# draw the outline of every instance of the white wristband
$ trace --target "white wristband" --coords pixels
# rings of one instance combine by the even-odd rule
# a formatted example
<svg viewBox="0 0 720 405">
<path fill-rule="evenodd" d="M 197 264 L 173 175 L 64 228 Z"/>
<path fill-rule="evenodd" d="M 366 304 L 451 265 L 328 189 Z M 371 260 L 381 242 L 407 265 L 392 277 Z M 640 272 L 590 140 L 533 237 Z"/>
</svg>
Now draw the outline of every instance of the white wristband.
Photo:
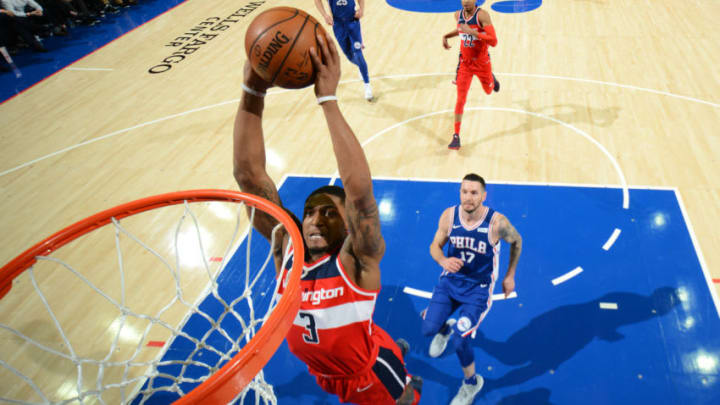
<svg viewBox="0 0 720 405">
<path fill-rule="evenodd" d="M 242 89 L 247 93 L 254 96 L 262 98 L 265 97 L 266 93 L 257 91 L 253 89 L 250 88 L 243 83 L 242 85 Z"/>
<path fill-rule="evenodd" d="M 330 96 L 326 96 L 318 97 L 317 100 L 318 104 L 321 104 L 328 101 L 336 101 L 339 99 L 334 95 L 328 95 Z"/>
</svg>

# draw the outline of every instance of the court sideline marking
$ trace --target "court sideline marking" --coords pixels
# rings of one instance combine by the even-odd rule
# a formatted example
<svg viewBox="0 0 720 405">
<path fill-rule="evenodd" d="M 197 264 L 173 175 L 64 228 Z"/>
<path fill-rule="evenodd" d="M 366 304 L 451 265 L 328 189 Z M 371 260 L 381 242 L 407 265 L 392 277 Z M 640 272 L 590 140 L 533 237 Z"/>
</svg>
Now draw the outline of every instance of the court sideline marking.
<svg viewBox="0 0 720 405">
<path fill-rule="evenodd" d="M 538 113 L 517 109 L 513 109 L 494 107 L 469 107 L 464 110 L 466 111 L 485 110 L 522 113 L 549 120 L 562 125 L 581 135 L 592 143 L 603 152 L 613 165 L 621 181 L 623 196 L 623 209 L 629 209 L 629 189 L 623 172 L 618 163 L 605 147 L 588 134 L 576 127 L 563 121 Z M 390 131 L 413 121 L 440 114 L 444 114 L 453 111 L 452 109 L 446 109 L 417 116 L 395 124 L 388 127 L 378 132 L 360 144 L 364 149 L 369 144 L 379 137 Z M 582 272 L 582 268 L 579 266 L 574 270 L 551 281 L 554 286 L 566 281 Z M 616 227 L 609 239 L 614 242 L 620 232 Z M 340 172 L 335 171 L 329 183 L 334 184 Z M 610 245 L 606 242 L 602 249 L 608 250 Z M 604 248 L 608 245 L 608 249 Z"/>
<path fill-rule="evenodd" d="M 720 318 L 720 300 L 714 287 L 712 277 L 708 269 L 693 227 L 684 205 L 684 203 L 679 190 L 676 187 L 674 190 L 681 212 L 683 218 L 690 234 L 691 240 L 696 252 L 702 270 L 712 297 L 718 315 Z"/>
<path fill-rule="evenodd" d="M 239 98 L 189 110 L 153 120 L 120 130 L 73 145 L 22 164 L 10 169 L 0 172 L 0 177 L 54 156 L 76 149 L 82 146 L 106 139 L 140 128 L 175 118 L 233 103 L 239 102 Z M 513 73 L 499 73 L 495 75 L 537 78 L 546 78 L 560 80 L 575 81 L 629 89 L 667 96 L 708 105 L 720 109 L 720 104 L 695 98 L 647 88 L 610 82 L 570 77 L 535 74 Z M 437 76 L 452 76 L 452 73 L 441 72 L 437 73 L 392 75 L 373 77 L 374 80 L 379 80 L 393 78 L 403 78 Z M 718 316 L 720 316 L 720 301 L 713 286 L 712 279 L 708 275 L 704 260 L 702 258 L 701 267 L 706 277 L 711 294 L 716 306 Z M 703 257 L 696 241 L 696 237 L 682 205 L 681 205 L 698 257 Z M 283 89 L 276 91 L 271 91 L 267 94 L 279 94 L 295 90 Z M 359 82 L 359 78 L 339 82 L 339 84 L 343 84 Z M 551 117 L 546 117 L 572 129 L 571 125 L 564 123 Z M 593 142 L 602 147 L 599 143 L 590 137 Z M 541 116 L 543 114 L 529 113 L 533 115 Z M 624 184 L 624 194 L 628 186 Z M 522 110 L 513 110 L 528 113 Z M 626 200 L 624 195 L 624 205 Z"/>
<path fill-rule="evenodd" d="M 423 298 L 430 299 L 432 298 L 432 292 L 427 291 L 414 288 L 413 287 L 405 286 L 402 291 L 407 294 L 412 295 Z M 499 301 L 501 300 L 517 298 L 517 292 L 514 291 L 509 294 L 507 298 L 506 298 L 504 293 L 492 294 L 492 301 Z"/>
<path fill-rule="evenodd" d="M 567 273 L 554 279 L 551 281 L 554 286 L 556 286 L 559 284 L 563 283 L 572 278 L 583 272 L 583 268 L 579 266 Z"/>
<path fill-rule="evenodd" d="M 599 149 L 610 161 L 616 171 L 621 183 L 623 191 L 623 209 L 629 209 L 629 193 L 627 183 L 624 174 L 617 161 L 605 147 L 587 133 L 572 125 L 565 122 L 543 114 L 518 109 L 499 107 L 467 107 L 464 111 L 476 111 L 481 110 L 492 111 L 511 112 L 525 114 L 551 121 L 570 129 L 589 141 Z M 390 131 L 413 121 L 441 114 L 444 114 L 455 111 L 452 109 L 445 109 L 416 116 L 390 126 L 378 132 L 360 144 L 364 148 L 369 144 L 379 137 Z M 333 184 L 338 175 L 337 170 L 331 180 L 330 184 Z"/>
<path fill-rule="evenodd" d="M 622 231 L 616 227 L 610 237 L 603 246 L 602 249 L 606 251 L 608 251 L 610 248 L 614 243 Z"/>
<path fill-rule="evenodd" d="M 40 157 L 6 170 L 0 172 L 0 177 L 29 166 L 33 164 L 49 158 L 95 142 L 128 132 L 135 129 L 161 122 L 171 119 L 229 104 L 239 102 L 239 98 L 193 109 L 142 123 L 73 145 Z M 624 84 L 587 79 L 559 76 L 536 74 L 514 73 L 498 73 L 495 75 L 535 78 L 546 78 L 551 79 L 581 82 L 628 89 L 647 92 L 676 98 L 688 101 L 709 105 L 716 108 L 720 108 L 720 104 L 707 101 L 695 98 L 647 88 Z M 413 74 L 391 75 L 372 77 L 373 80 L 381 80 L 385 79 L 442 76 L 452 76 L 452 73 L 440 72 L 442 73 L 429 73 Z M 275 91 L 269 91 L 268 95 L 279 94 L 295 90 L 283 89 Z M 352 79 L 343 81 L 338 84 L 358 83 L 360 79 Z"/>
<path fill-rule="evenodd" d="M 89 68 L 73 67 L 69 67 L 64 69 L 64 70 L 71 71 L 112 71 L 115 69 L 107 68 Z"/>
<path fill-rule="evenodd" d="M 709 272 L 692 224 L 685 210 L 683 202 L 679 190 L 675 187 L 645 186 L 630 186 L 630 188 L 637 189 L 657 190 L 672 191 L 676 194 L 676 198 L 691 238 L 691 240 L 707 285 L 716 308 L 718 316 L 720 317 L 720 301 L 713 286 L 713 282 L 720 282 L 720 279 L 713 279 Z M 554 183 L 532 182 L 510 181 L 488 181 L 488 184 L 510 184 L 519 185 L 581 187 L 597 188 L 598 185 L 578 183 Z M 458 179 L 432 178 L 397 177 L 383 176 L 373 176 L 373 180 L 409 181 L 428 182 L 447 182 L 458 183 Z M 432 293 L 410 287 L 406 287 L 403 291 L 409 294 L 424 298 L 430 298 Z M 337 176 L 288 173 L 283 177 L 283 181 L 288 177 L 332 178 Z M 570 272 L 555 279 L 567 276 L 571 273 L 576 272 L 560 282 L 563 282 L 583 271 L 581 266 L 579 266 Z M 612 235 L 620 234 L 620 230 L 616 228 Z M 604 246 L 608 245 L 609 239 Z"/>
<path fill-rule="evenodd" d="M 671 97 L 702 104 L 708 105 L 716 108 L 720 108 L 720 103 L 716 103 L 696 98 L 648 88 L 619 83 L 565 76 L 548 75 L 544 74 L 516 73 L 512 73 L 492 72 L 497 76 L 520 77 L 571 81 L 615 87 L 633 90 Z M 444 76 L 455 76 L 454 73 L 438 72 L 434 73 L 407 74 L 393 75 L 387 75 L 372 77 L 372 80 L 417 77 Z M 360 79 L 347 80 L 347 82 L 360 82 Z"/>
</svg>

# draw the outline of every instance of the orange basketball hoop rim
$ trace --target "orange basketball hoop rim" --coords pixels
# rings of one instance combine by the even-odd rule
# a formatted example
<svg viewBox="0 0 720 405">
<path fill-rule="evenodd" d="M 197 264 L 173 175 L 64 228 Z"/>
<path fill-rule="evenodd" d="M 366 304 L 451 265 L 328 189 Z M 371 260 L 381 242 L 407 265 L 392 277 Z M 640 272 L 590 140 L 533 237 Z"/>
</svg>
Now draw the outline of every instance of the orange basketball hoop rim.
<svg viewBox="0 0 720 405">
<path fill-rule="evenodd" d="M 36 244 L 15 258 L 0 269 L 0 300 L 10 291 L 14 279 L 37 262 L 37 256 L 48 255 L 68 243 L 94 230 L 110 223 L 113 217 L 117 220 L 143 212 L 163 207 L 181 204 L 185 202 L 223 201 L 247 204 L 271 215 L 284 225 L 290 236 L 295 252 L 295 257 L 304 257 L 304 248 L 302 236 L 293 219 L 281 208 L 269 201 L 254 195 L 230 190 L 206 189 L 173 192 L 149 197 L 126 203 L 98 213 L 65 228 Z M 200 385 L 176 402 L 176 404 L 225 404 L 231 401 L 255 376 L 264 366 L 280 345 L 292 323 L 300 305 L 299 281 L 303 262 L 299 260 L 294 262 L 287 285 L 281 299 L 263 326 L 247 344 L 224 366 Z"/>
</svg>

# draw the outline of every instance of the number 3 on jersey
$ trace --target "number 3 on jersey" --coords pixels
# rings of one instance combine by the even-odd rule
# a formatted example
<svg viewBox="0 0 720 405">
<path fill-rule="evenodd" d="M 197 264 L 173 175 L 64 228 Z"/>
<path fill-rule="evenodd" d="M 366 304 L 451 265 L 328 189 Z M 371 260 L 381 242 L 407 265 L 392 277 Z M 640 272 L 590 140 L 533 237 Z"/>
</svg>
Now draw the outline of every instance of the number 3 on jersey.
<svg viewBox="0 0 720 405">
<path fill-rule="evenodd" d="M 307 324 L 303 326 L 310 334 L 303 334 L 303 340 L 307 343 L 311 344 L 315 344 L 319 343 L 319 338 L 317 333 L 316 324 L 315 320 L 312 314 L 307 313 L 303 312 L 299 312 L 298 315 L 302 318 L 307 320 Z"/>
</svg>

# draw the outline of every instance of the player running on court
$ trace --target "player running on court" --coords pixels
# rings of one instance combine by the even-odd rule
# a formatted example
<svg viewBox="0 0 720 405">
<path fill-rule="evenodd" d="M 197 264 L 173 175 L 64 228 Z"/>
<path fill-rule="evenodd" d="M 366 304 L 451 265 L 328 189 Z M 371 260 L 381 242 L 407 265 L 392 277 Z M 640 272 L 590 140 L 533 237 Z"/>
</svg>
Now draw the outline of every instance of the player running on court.
<svg viewBox="0 0 720 405">
<path fill-rule="evenodd" d="M 451 49 L 447 39 L 460 35 L 460 61 L 456 76 L 457 95 L 454 116 L 454 132 L 451 142 L 448 146 L 449 149 L 459 149 L 461 145 L 459 136 L 465 104 L 473 76 L 477 76 L 487 94 L 499 91 L 500 85 L 492 72 L 488 46 L 496 46 L 498 41 L 489 14 L 476 5 L 474 0 L 461 0 L 463 8 L 454 14 L 457 21 L 457 28 L 443 36 L 443 45 L 445 49 Z"/>
<path fill-rule="evenodd" d="M 510 256 L 508 269 L 502 282 L 503 291 L 506 297 L 515 289 L 514 276 L 522 248 L 522 238 L 507 218 L 489 207 L 482 205 L 486 197 L 485 179 L 472 172 L 464 177 L 460 189 L 460 205 L 447 208 L 441 215 L 436 233 L 430 247 L 430 254 L 443 269 L 433 293 L 430 303 L 423 315 L 422 333 L 426 336 L 434 336 L 428 353 L 432 357 L 441 356 L 450 340 L 460 362 L 465 379 L 450 405 L 471 404 L 475 395 L 481 390 L 484 382 L 482 376 L 476 375 L 473 351 L 469 342 L 492 305 L 492 293 L 497 278 L 501 239 L 510 244 Z M 443 248 L 448 242 L 447 254 L 443 254 Z M 449 317 L 457 311 L 458 320 Z"/>
<path fill-rule="evenodd" d="M 281 293 L 290 263 L 282 269 L 283 258 L 305 261 L 301 283 L 302 296 L 300 309 L 287 336 L 290 351 L 304 362 L 324 390 L 338 396 L 340 401 L 361 404 L 415 404 L 419 401 L 422 379 L 407 374 L 403 358 L 408 349 L 407 342 L 395 343 L 387 333 L 373 322 L 372 315 L 381 284 L 379 263 L 385 252 L 385 243 L 381 233 L 378 209 L 373 193 L 370 170 L 363 150 L 339 109 L 335 95 L 340 76 L 340 58 L 332 41 L 319 36 L 324 63 L 311 48 L 311 56 L 317 73 L 315 92 L 327 122 L 340 176 L 345 187 L 326 186 L 312 192 L 305 201 L 301 228 L 307 252 L 306 258 L 293 258 L 286 233 L 277 236 L 273 250 Z M 246 63 L 244 90 L 236 118 L 234 132 L 234 175 L 242 191 L 258 195 L 282 206 L 275 184 L 265 170 L 265 153 L 262 127 L 263 97 L 269 86 Z M 277 221 L 263 213 L 256 213 L 254 225 L 269 241 Z"/>
<path fill-rule="evenodd" d="M 357 0 L 357 10 L 355 0 L 314 0 L 318 10 L 328 24 L 332 26 L 335 37 L 342 50 L 350 62 L 358 66 L 364 83 L 365 91 L 364 95 L 366 100 L 373 101 L 373 96 L 372 89 L 369 80 L 369 76 L 367 64 L 363 55 L 362 49 L 364 49 L 361 32 L 360 21 L 364 14 L 364 4 L 365 0 Z M 328 1 L 329 4 L 330 14 L 328 14 L 323 5 L 323 1 Z"/>
</svg>

